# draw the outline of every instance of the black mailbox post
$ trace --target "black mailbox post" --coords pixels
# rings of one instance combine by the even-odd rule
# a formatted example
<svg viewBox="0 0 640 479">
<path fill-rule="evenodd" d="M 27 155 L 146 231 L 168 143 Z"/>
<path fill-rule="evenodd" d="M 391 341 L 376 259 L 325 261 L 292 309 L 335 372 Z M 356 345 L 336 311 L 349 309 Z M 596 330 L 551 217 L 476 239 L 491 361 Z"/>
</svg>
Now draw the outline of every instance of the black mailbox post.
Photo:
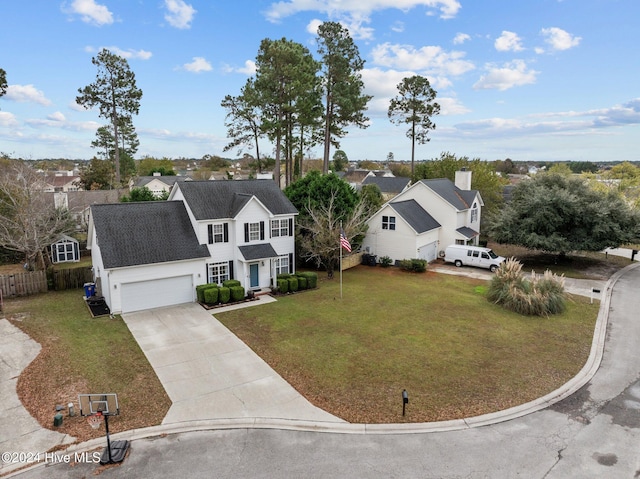
<svg viewBox="0 0 640 479">
<path fill-rule="evenodd" d="M 405 416 L 405 410 L 406 406 L 408 403 L 409 402 L 408 395 L 407 391 L 403 389 L 402 394 L 403 406 L 402 411 L 402 415 Z"/>
</svg>

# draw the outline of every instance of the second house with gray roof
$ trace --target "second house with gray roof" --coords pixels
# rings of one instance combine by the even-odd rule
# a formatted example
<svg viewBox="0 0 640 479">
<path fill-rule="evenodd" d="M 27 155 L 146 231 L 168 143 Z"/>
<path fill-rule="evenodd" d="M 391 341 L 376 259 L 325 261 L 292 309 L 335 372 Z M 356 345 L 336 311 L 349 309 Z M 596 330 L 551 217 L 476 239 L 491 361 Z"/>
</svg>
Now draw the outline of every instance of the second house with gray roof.
<svg viewBox="0 0 640 479">
<path fill-rule="evenodd" d="M 477 190 L 471 190 L 471 171 L 456 171 L 455 183 L 447 179 L 434 179 L 418 181 L 386 203 L 367 221 L 368 229 L 362 246 L 365 251 L 380 258 L 386 256 L 395 261 L 406 259 L 419 258 L 432 261 L 451 244 L 478 244 L 480 228 L 482 198 Z"/>
</svg>

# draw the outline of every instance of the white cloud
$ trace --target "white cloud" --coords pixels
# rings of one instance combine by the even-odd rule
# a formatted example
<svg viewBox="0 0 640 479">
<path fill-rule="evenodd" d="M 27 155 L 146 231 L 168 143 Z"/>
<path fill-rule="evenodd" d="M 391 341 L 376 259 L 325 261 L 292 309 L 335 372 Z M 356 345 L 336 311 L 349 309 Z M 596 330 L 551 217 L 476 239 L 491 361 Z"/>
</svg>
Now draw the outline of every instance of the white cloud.
<svg viewBox="0 0 640 479">
<path fill-rule="evenodd" d="M 317 35 L 318 31 L 318 29 L 323 22 L 322 20 L 316 19 L 312 19 L 308 24 L 306 28 L 307 32 L 313 35 Z"/>
<path fill-rule="evenodd" d="M 405 26 L 404 22 L 398 21 L 397 21 L 391 26 L 391 30 L 397 33 L 401 33 L 404 32 L 405 28 Z"/>
<path fill-rule="evenodd" d="M 58 111 L 55 112 L 47 116 L 48 119 L 53 121 L 62 122 L 66 121 L 66 118 L 64 114 Z"/>
<path fill-rule="evenodd" d="M 18 126 L 18 120 L 17 122 L 15 115 L 9 112 L 1 111 L 0 112 L 0 127 L 14 127 Z"/>
<path fill-rule="evenodd" d="M 540 33 L 544 37 L 545 41 L 553 50 L 558 51 L 566 50 L 576 46 L 581 42 L 581 37 L 574 36 L 562 29 L 555 27 L 543 28 Z"/>
<path fill-rule="evenodd" d="M 453 43 L 457 45 L 458 44 L 462 44 L 466 41 L 470 40 L 471 39 L 470 35 L 463 33 L 457 33 L 453 40 Z"/>
<path fill-rule="evenodd" d="M 523 60 L 515 60 L 505 64 L 501 67 L 491 64 L 485 66 L 487 73 L 480 78 L 473 86 L 474 89 L 496 89 L 503 91 L 516 86 L 520 86 L 535 83 L 538 72 L 534 70 L 529 69 Z"/>
<path fill-rule="evenodd" d="M 440 46 L 426 46 L 416 49 L 414 46 L 384 43 L 375 47 L 372 51 L 373 62 L 378 65 L 390 68 L 425 72 L 436 75 L 451 75 L 455 76 L 463 74 L 475 68 L 473 63 L 464 59 L 465 53 L 458 51 L 445 52 Z"/>
<path fill-rule="evenodd" d="M 229 65 L 225 65 L 222 70 L 226 73 L 239 73 L 248 75 L 252 75 L 256 73 L 256 65 L 254 61 L 250 60 L 246 60 L 243 67 L 234 67 Z"/>
<path fill-rule="evenodd" d="M 49 106 L 53 103 L 48 99 L 47 99 L 42 91 L 38 90 L 32 85 L 9 85 L 6 94 L 4 98 L 8 100 L 24 103 L 25 102 L 32 102 L 45 106 Z"/>
<path fill-rule="evenodd" d="M 515 52 L 524 50 L 521 44 L 521 39 L 516 33 L 508 31 L 503 31 L 500 37 L 496 39 L 494 45 L 497 51 L 513 51 Z"/>
<path fill-rule="evenodd" d="M 206 59 L 202 57 L 193 57 L 193 61 L 191 63 L 187 63 L 182 66 L 184 70 L 195 73 L 200 73 L 206 71 L 212 71 L 212 66 Z"/>
<path fill-rule="evenodd" d="M 147 60 L 152 57 L 152 53 L 144 50 L 135 50 L 131 49 L 123 50 L 118 47 L 113 46 L 111 47 L 104 47 L 113 53 L 123 58 L 128 59 L 134 59 Z M 100 51 L 103 47 L 102 47 L 99 49 Z"/>
<path fill-rule="evenodd" d="M 371 13 L 387 9 L 398 9 L 406 12 L 416 7 L 422 6 L 426 8 L 438 10 L 441 18 L 447 19 L 455 17 L 461 7 L 460 3 L 456 0 L 330 0 L 326 1 L 312 0 L 283 0 L 272 4 L 266 12 L 267 20 L 277 22 L 282 19 L 300 12 L 309 11 L 316 11 L 325 14 L 330 17 L 355 16 L 368 17 Z"/>
<path fill-rule="evenodd" d="M 167 22 L 172 26 L 179 29 L 189 29 L 194 16 L 197 11 L 190 5 L 181 0 L 165 0 L 165 6 L 168 12 L 164 17 Z"/>
<path fill-rule="evenodd" d="M 95 0 L 74 0 L 66 11 L 71 13 L 80 15 L 83 22 L 98 25 L 112 24 L 114 20 L 112 14 L 106 6 L 95 3 Z"/>
</svg>

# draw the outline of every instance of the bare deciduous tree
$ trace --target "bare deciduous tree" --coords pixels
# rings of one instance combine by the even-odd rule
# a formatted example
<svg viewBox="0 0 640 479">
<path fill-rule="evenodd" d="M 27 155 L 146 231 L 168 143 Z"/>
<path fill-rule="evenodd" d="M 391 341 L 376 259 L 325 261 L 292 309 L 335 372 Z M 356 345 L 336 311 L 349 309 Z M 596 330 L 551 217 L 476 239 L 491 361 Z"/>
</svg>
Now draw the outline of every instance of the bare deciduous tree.
<svg viewBox="0 0 640 479">
<path fill-rule="evenodd" d="M 361 199 L 356 205 L 352 213 L 342 220 L 336 213 L 337 192 L 332 190 L 329 201 L 314 208 L 309 205 L 306 209 L 309 217 L 301 220 L 299 226 L 301 231 L 300 240 L 300 249 L 302 257 L 315 263 L 317 267 L 324 267 L 327 271 L 328 277 L 332 279 L 334 271 L 338 265 L 340 256 L 340 244 L 339 239 L 341 226 L 352 243 L 366 232 L 366 219 L 370 216 L 369 204 Z"/>
<path fill-rule="evenodd" d="M 28 165 L 18 160 L 11 162 L 0 170 L 0 245 L 6 249 L 19 252 L 24 254 L 27 266 L 31 269 L 44 269 L 46 265 L 43 253 L 49 245 L 58 240 L 62 234 L 67 234 L 73 231 L 73 223 L 67 210 L 56 209 L 52 200 L 48 200 L 46 194 L 42 192 L 42 181 L 37 172 Z"/>
</svg>

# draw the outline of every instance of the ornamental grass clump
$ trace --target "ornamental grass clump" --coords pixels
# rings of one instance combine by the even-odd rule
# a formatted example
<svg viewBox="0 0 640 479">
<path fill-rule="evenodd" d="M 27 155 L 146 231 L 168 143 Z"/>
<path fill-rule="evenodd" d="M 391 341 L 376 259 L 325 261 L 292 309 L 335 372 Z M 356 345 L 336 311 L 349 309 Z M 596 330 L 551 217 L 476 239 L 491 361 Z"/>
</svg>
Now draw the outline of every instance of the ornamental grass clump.
<svg viewBox="0 0 640 479">
<path fill-rule="evenodd" d="M 523 265 L 512 257 L 502 263 L 495 273 L 488 290 L 487 296 L 488 300 L 500 305 L 507 309 L 523 315 L 534 316 L 546 316 L 563 312 L 565 308 L 566 297 L 564 290 L 564 277 L 555 274 L 548 270 L 540 277 L 536 276 L 535 272 L 532 272 L 530 278 L 525 278 L 521 271 Z"/>
</svg>

